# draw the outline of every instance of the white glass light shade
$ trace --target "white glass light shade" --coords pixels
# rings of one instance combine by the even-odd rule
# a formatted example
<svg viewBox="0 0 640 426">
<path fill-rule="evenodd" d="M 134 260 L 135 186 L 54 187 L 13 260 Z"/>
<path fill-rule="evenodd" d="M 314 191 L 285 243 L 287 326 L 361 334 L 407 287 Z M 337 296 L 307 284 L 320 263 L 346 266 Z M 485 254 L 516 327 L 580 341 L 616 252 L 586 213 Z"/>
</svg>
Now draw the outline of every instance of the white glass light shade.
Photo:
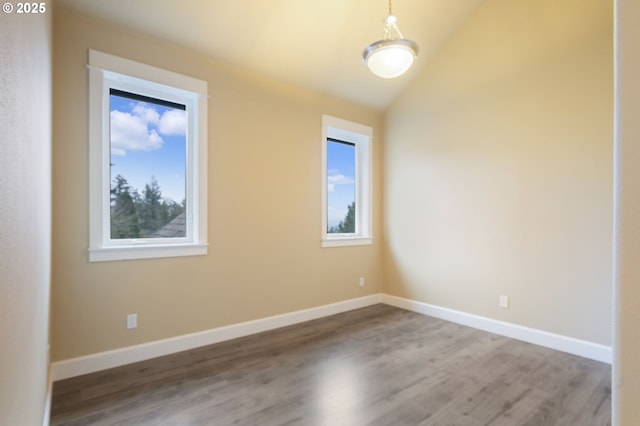
<svg viewBox="0 0 640 426">
<path fill-rule="evenodd" d="M 395 78 L 405 73 L 411 66 L 417 54 L 418 48 L 417 44 L 410 40 L 404 39 L 387 39 L 378 41 L 372 44 L 365 49 L 362 54 L 363 60 L 373 74 L 382 78 Z"/>
</svg>

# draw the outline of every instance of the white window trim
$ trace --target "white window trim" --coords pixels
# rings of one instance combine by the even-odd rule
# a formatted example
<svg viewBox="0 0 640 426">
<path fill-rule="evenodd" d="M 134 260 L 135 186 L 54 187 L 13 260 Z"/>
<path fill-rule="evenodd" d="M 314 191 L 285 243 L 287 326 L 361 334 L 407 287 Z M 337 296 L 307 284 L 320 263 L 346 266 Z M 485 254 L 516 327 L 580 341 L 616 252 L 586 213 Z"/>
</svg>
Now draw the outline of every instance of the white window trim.
<svg viewBox="0 0 640 426">
<path fill-rule="evenodd" d="M 372 228 L 372 168 L 371 143 L 373 136 L 372 127 L 326 115 L 322 115 L 322 218 L 321 243 L 322 247 L 341 247 L 348 246 L 369 245 L 373 243 Z M 328 234 L 327 229 L 328 220 L 327 211 L 327 137 L 355 144 L 356 156 L 356 232 L 352 234 Z"/>
<path fill-rule="evenodd" d="M 202 255 L 207 253 L 207 82 L 197 79 L 93 50 L 89 50 L 89 227 L 89 262 Z M 165 239 L 111 240 L 109 232 L 110 212 L 110 183 L 109 102 L 109 87 L 116 87 L 129 91 L 141 90 L 147 94 L 161 93 L 163 98 L 187 105 L 189 116 L 187 132 L 187 204 L 191 207 L 187 219 L 188 234 L 186 238 Z M 168 94 L 173 99 L 167 99 Z"/>
</svg>

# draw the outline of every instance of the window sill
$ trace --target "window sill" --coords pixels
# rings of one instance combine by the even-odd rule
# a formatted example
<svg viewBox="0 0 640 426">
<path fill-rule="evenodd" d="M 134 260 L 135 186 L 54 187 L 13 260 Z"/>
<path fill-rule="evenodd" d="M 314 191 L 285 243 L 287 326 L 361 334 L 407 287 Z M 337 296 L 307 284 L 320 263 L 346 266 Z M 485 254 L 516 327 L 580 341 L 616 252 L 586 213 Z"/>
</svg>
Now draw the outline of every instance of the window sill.
<svg viewBox="0 0 640 426">
<path fill-rule="evenodd" d="M 327 238 L 322 240 L 322 248 L 335 247 L 359 246 L 366 245 L 370 245 L 374 242 L 372 237 L 341 237 L 337 238 Z"/>
<path fill-rule="evenodd" d="M 125 260 L 145 259 L 190 256 L 198 256 L 207 254 L 208 244 L 174 244 L 170 245 L 156 245 L 134 246 L 121 246 L 94 248 L 89 248 L 89 262 L 95 262 Z"/>
</svg>

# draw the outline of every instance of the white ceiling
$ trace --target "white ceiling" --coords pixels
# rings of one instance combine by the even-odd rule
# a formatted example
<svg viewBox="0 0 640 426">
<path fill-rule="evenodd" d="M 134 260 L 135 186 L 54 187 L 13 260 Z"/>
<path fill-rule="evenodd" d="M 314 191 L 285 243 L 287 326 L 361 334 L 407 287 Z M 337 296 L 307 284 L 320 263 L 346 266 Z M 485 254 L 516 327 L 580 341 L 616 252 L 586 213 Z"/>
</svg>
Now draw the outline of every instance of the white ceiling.
<svg viewBox="0 0 640 426">
<path fill-rule="evenodd" d="M 325 93 L 383 110 L 406 88 L 409 83 L 427 64 L 429 59 L 448 38 L 467 21 L 483 0 L 394 0 L 392 13 L 397 16 L 399 27 L 405 37 L 418 43 L 420 51 L 416 65 L 404 76 L 393 80 L 386 80 L 373 76 L 361 61 L 361 52 L 369 44 L 381 38 L 383 27 L 382 20 L 387 16 L 388 0 L 121 0 L 57 0 L 57 5 L 73 8 L 140 32 L 171 41 L 202 52 L 217 59 L 249 69 L 283 82 Z"/>
</svg>

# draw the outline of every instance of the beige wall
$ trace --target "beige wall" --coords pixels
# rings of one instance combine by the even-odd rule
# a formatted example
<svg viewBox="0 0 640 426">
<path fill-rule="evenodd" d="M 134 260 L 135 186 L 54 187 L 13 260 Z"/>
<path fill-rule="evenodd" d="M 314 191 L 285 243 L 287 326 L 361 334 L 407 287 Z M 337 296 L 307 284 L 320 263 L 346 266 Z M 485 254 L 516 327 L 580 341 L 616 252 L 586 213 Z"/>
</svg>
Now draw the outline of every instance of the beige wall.
<svg viewBox="0 0 640 426">
<path fill-rule="evenodd" d="M 631 426 L 640 424 L 640 327 L 640 219 L 640 127 L 640 58 L 637 54 L 640 41 L 640 27 L 636 24 L 640 18 L 640 4 L 635 0 L 616 0 L 616 147 L 615 152 L 616 198 L 615 286 L 616 326 L 613 378 L 613 424 L 617 426 Z"/>
<path fill-rule="evenodd" d="M 54 156 L 53 311 L 53 360 L 62 360 L 113 349 L 372 294 L 381 291 L 380 159 L 382 114 L 346 102 L 272 82 L 163 41 L 135 35 L 93 19 L 58 8 L 54 20 Z M 88 231 L 87 106 L 87 51 L 91 48 L 206 80 L 209 86 L 209 255 L 200 257 L 94 263 L 87 262 Z M 373 246 L 320 249 L 321 197 L 321 114 L 328 114 L 374 127 L 374 237 L 378 237 Z M 124 327 L 127 313 L 139 314 L 139 328 L 129 331 Z M 358 286 L 359 276 L 366 277 L 366 287 Z"/>
<path fill-rule="evenodd" d="M 432 59 L 426 70 L 387 112 L 384 154 L 385 238 L 384 290 L 388 293 L 470 313 L 606 345 L 611 345 L 612 201 L 612 118 L 613 104 L 612 49 L 612 1 L 538 0 L 518 1 L 488 0 L 454 38 Z M 510 296 L 510 309 L 499 309 L 499 294 Z"/>
<path fill-rule="evenodd" d="M 51 38 L 50 11 L 41 15 L 21 15 L 0 13 L 0 262 L 0 425 L 42 425 L 46 402 L 48 374 L 48 360 L 51 218 Z"/>
</svg>

